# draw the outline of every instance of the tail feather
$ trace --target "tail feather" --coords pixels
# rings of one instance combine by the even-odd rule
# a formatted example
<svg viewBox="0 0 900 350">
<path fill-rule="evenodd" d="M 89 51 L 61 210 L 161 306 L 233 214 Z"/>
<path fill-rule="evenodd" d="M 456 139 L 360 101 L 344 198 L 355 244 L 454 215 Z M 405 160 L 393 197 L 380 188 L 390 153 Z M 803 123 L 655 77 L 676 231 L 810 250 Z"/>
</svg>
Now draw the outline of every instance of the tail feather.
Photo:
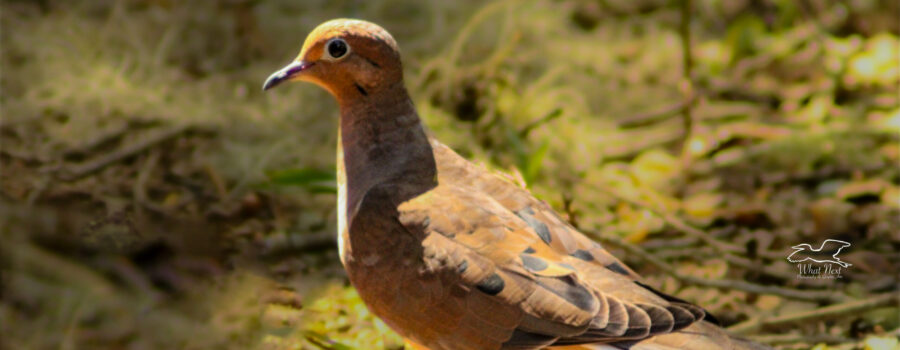
<svg viewBox="0 0 900 350">
<path fill-rule="evenodd" d="M 686 328 L 670 333 L 651 337 L 637 341 L 631 341 L 608 344 L 587 344 L 564 346 L 554 346 L 547 349 L 552 350 L 773 350 L 768 346 L 732 336 L 721 328 L 708 322 L 697 322 Z"/>
<path fill-rule="evenodd" d="M 679 331 L 663 335 L 653 337 L 640 341 L 627 344 L 621 349 L 636 350 L 704 349 L 715 350 L 770 350 L 774 348 L 729 335 L 725 330 L 709 322 L 699 322 Z"/>
</svg>

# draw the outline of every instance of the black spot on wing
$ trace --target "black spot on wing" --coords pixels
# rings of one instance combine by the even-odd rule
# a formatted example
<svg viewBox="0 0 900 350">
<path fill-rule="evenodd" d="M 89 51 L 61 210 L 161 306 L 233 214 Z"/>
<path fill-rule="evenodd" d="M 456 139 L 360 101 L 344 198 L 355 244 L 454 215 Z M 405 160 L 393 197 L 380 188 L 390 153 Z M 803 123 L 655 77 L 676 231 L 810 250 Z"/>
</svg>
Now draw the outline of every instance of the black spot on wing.
<svg viewBox="0 0 900 350">
<path fill-rule="evenodd" d="M 571 255 L 581 260 L 589 262 L 594 260 L 594 259 L 590 252 L 580 249 L 571 254 Z"/>
<path fill-rule="evenodd" d="M 586 288 L 578 283 L 575 279 L 570 276 L 558 277 L 544 277 L 538 276 L 535 280 L 540 286 L 564 299 L 569 303 L 583 310 L 590 311 L 595 311 L 597 301 L 593 294 Z"/>
<path fill-rule="evenodd" d="M 543 259 L 527 254 L 519 254 L 525 268 L 531 271 L 537 272 L 544 270 L 548 267 L 548 263 Z"/>
<path fill-rule="evenodd" d="M 630 276 L 629 272 L 620 264 L 618 262 L 614 262 L 606 266 L 607 269 L 625 276 Z"/>
<path fill-rule="evenodd" d="M 528 224 L 545 243 L 550 244 L 552 240 L 551 235 L 549 229 L 546 224 L 538 220 L 533 216 L 534 212 L 529 206 L 523 209 L 516 212 L 516 215 L 520 217 L 524 221 Z"/>
<path fill-rule="evenodd" d="M 528 254 L 532 254 L 536 252 L 535 248 L 529 247 L 522 252 Z"/>
<path fill-rule="evenodd" d="M 468 261 L 466 260 L 464 260 L 458 264 L 457 267 L 457 272 L 460 274 L 462 274 L 467 270 L 468 266 Z"/>
<path fill-rule="evenodd" d="M 486 294 L 491 295 L 496 295 L 500 293 L 505 287 L 505 283 L 501 277 L 495 273 L 494 273 L 489 276 L 476 284 L 476 288 Z"/>
</svg>

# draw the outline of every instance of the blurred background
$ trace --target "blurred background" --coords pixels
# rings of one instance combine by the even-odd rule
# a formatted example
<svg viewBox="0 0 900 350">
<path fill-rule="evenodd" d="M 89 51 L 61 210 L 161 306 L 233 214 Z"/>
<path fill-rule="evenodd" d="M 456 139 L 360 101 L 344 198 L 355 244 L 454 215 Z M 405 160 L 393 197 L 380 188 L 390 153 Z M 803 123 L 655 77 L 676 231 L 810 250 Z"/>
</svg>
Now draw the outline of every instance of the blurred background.
<svg viewBox="0 0 900 350">
<path fill-rule="evenodd" d="M 110 1 L 2 0 L 0 87 L 0 349 L 402 349 L 403 341 L 371 317 L 346 280 L 336 255 L 334 167 L 337 109 L 331 97 L 314 85 L 296 84 L 262 94 L 264 78 L 294 58 L 309 30 L 335 17 L 356 17 L 379 23 L 393 34 L 403 51 L 407 85 L 431 133 L 468 158 L 513 175 L 580 229 L 602 242 L 661 290 L 704 306 L 734 332 L 785 349 L 898 349 L 900 276 L 900 40 L 900 2 L 885 0 L 644 0 L 422 1 L 154 0 Z M 800 242 L 816 246 L 829 237 L 852 243 L 840 257 L 853 265 L 841 271 L 841 278 L 798 278 L 798 267 L 785 259 Z"/>
</svg>

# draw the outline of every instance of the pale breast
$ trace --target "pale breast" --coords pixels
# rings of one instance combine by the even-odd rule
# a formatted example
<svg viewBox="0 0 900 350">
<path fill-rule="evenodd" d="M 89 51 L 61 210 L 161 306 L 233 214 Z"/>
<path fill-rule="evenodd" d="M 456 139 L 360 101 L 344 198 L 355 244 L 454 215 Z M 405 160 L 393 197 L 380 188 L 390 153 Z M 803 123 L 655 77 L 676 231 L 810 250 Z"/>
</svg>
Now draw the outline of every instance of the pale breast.
<svg viewBox="0 0 900 350">
<path fill-rule="evenodd" d="M 342 145 L 341 135 L 339 130 L 338 135 L 336 162 L 337 170 L 337 182 L 338 198 L 337 202 L 338 220 L 338 227 L 337 236 L 339 255 L 342 264 L 346 267 L 346 262 L 345 255 L 347 254 L 345 250 L 349 232 L 347 230 L 347 180 Z"/>
</svg>

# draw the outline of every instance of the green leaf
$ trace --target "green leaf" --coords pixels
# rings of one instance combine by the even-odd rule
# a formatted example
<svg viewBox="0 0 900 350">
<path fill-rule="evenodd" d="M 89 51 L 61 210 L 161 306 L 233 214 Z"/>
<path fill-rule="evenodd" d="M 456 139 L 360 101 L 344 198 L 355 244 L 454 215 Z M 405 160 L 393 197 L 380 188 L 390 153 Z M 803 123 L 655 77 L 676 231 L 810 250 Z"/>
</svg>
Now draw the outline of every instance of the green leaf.
<svg viewBox="0 0 900 350">
<path fill-rule="evenodd" d="M 729 28 L 726 35 L 726 40 L 732 48 L 732 59 L 737 60 L 755 54 L 757 49 L 757 42 L 766 36 L 766 27 L 764 22 L 756 16 L 744 15 L 738 18 Z"/>
<path fill-rule="evenodd" d="M 549 141 L 544 140 L 537 150 L 528 156 L 526 162 L 523 176 L 527 183 L 531 183 L 538 175 L 543 163 L 549 149 Z"/>
<path fill-rule="evenodd" d="M 352 347 L 336 341 L 332 340 L 326 336 L 315 332 L 309 331 L 304 331 L 303 333 L 307 340 L 308 340 L 316 346 L 322 349 L 333 350 L 356 350 Z"/>
<path fill-rule="evenodd" d="M 303 188 L 313 193 L 336 193 L 336 175 L 334 171 L 311 168 L 295 168 L 275 171 L 268 173 L 269 183 L 276 186 L 294 186 Z"/>
</svg>

